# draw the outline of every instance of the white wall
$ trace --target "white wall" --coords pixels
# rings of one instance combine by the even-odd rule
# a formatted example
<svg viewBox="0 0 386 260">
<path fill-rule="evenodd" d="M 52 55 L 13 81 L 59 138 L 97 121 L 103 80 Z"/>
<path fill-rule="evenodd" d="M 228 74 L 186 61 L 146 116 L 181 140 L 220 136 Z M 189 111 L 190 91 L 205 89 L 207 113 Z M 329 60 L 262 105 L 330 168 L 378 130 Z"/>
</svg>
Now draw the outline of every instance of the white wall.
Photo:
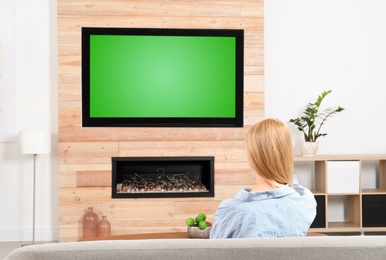
<svg viewBox="0 0 386 260">
<path fill-rule="evenodd" d="M 325 130 L 330 134 L 321 140 L 320 153 L 350 153 L 354 154 L 369 153 L 386 153 L 386 124 L 383 120 L 383 114 L 386 110 L 386 102 L 382 102 L 386 95 L 386 4 L 384 0 L 266 0 L 265 5 L 265 32 L 266 116 L 278 118 L 286 122 L 291 118 L 299 116 L 306 104 L 313 101 L 324 90 L 330 89 L 334 90 L 326 99 L 326 105 L 339 104 L 347 109 L 327 122 Z M 17 116 L 18 130 L 50 129 L 52 133 L 52 154 L 38 156 L 37 169 L 38 173 L 37 186 L 36 240 L 56 240 L 58 224 L 57 157 L 57 108 L 56 1 L 44 0 L 17 0 L 16 22 L 17 21 Z M 20 155 L 17 143 L 0 143 L 0 241 L 27 241 L 31 239 L 32 215 L 32 156 Z M 300 140 L 300 134 L 294 130 L 294 141 Z"/>
<path fill-rule="evenodd" d="M 290 119 L 300 116 L 307 104 L 314 101 L 323 90 L 333 90 L 324 101 L 326 107 L 330 105 L 339 105 L 347 109 L 328 120 L 323 129 L 328 135 L 319 139 L 319 154 L 386 154 L 386 123 L 384 119 L 386 110 L 386 40 L 386 1 L 382 0 L 267 0 L 265 4 L 265 66 L 266 116 L 278 118 L 286 122 Z M 293 125 L 289 125 L 293 134 L 294 144 L 302 140 L 302 136 Z M 294 151 L 299 154 L 298 149 Z"/>
<path fill-rule="evenodd" d="M 18 131 L 25 130 L 49 130 L 52 134 L 52 153 L 48 155 L 38 155 L 37 163 L 36 198 L 36 240 L 49 241 L 58 240 L 58 210 L 57 171 L 57 83 L 56 24 L 56 1 L 44 0 L 29 1 L 25 0 L 16 0 L 16 29 L 17 44 L 16 48 L 17 80 L 16 84 L 17 92 L 17 125 Z M 20 155 L 18 143 L 0 143 L 0 241 L 30 241 L 32 237 L 32 229 L 33 159 L 32 155 Z"/>
</svg>

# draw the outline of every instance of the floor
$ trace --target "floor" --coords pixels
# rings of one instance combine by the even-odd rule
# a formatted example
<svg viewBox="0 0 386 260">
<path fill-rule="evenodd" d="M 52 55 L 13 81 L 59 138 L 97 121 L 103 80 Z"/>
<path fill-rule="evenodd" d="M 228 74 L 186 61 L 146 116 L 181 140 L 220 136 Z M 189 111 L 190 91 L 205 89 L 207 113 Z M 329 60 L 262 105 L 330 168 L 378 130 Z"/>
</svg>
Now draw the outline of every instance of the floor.
<svg viewBox="0 0 386 260">
<path fill-rule="evenodd" d="M 20 246 L 25 243 L 20 242 L 0 242 L 0 260 L 6 259 L 5 258 L 5 256 L 12 251 L 17 248 L 22 247 Z"/>
<path fill-rule="evenodd" d="M 6 255 L 7 255 L 12 251 L 23 246 L 30 245 L 28 244 L 32 242 L 0 242 L 0 260 L 4 260 Z M 56 243 L 54 242 L 37 242 L 38 244 L 45 243 Z"/>
</svg>

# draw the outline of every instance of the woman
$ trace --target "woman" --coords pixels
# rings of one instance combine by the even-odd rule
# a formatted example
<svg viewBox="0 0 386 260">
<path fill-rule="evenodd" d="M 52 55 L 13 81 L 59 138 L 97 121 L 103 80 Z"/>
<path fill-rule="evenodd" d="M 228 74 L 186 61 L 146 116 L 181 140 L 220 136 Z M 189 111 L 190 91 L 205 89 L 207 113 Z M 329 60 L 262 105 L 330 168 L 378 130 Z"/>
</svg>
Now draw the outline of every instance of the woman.
<svg viewBox="0 0 386 260">
<path fill-rule="evenodd" d="M 246 138 L 246 149 L 250 166 L 256 171 L 256 186 L 252 189 L 247 188 L 239 191 L 234 198 L 224 200 L 216 211 L 215 220 L 211 230 L 210 238 L 235 238 L 258 237 L 278 237 L 305 236 L 316 215 L 316 202 L 312 193 L 298 183 L 293 173 L 293 160 L 292 141 L 288 128 L 281 121 L 273 119 L 266 119 L 253 126 L 249 131 Z"/>
</svg>

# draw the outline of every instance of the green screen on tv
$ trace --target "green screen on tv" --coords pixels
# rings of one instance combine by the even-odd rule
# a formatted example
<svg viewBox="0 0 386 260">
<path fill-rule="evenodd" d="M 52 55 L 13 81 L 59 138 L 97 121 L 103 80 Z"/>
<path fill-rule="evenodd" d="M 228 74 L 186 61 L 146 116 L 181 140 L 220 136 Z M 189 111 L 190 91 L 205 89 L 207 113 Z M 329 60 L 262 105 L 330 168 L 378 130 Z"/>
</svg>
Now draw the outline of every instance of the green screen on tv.
<svg viewBox="0 0 386 260">
<path fill-rule="evenodd" d="M 150 29 L 126 30 L 114 29 L 98 31 L 98 28 L 83 28 L 82 35 L 82 62 L 83 126 L 93 126 L 92 121 L 96 122 L 96 126 L 104 123 L 120 126 L 133 126 L 162 126 L 162 122 L 167 126 L 208 126 L 215 124 L 232 126 L 233 122 L 240 121 L 240 102 L 242 106 L 243 84 L 240 66 L 240 55 L 237 51 L 240 44 L 240 29 L 236 34 L 229 30 Z"/>
</svg>

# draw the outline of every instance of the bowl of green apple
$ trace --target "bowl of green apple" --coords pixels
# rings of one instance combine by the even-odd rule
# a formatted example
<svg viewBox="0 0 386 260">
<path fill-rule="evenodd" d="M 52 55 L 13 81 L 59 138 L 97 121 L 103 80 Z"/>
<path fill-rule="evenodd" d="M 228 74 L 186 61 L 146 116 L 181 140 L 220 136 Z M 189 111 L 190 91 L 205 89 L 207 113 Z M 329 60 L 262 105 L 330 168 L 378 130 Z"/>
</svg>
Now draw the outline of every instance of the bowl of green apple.
<svg viewBox="0 0 386 260">
<path fill-rule="evenodd" d="M 210 236 L 210 232 L 212 225 L 211 223 L 206 221 L 206 216 L 204 213 L 200 213 L 200 214 L 195 217 L 197 218 L 190 218 L 186 219 L 186 223 L 188 227 L 187 230 L 189 238 L 203 238 L 208 239 Z"/>
</svg>

